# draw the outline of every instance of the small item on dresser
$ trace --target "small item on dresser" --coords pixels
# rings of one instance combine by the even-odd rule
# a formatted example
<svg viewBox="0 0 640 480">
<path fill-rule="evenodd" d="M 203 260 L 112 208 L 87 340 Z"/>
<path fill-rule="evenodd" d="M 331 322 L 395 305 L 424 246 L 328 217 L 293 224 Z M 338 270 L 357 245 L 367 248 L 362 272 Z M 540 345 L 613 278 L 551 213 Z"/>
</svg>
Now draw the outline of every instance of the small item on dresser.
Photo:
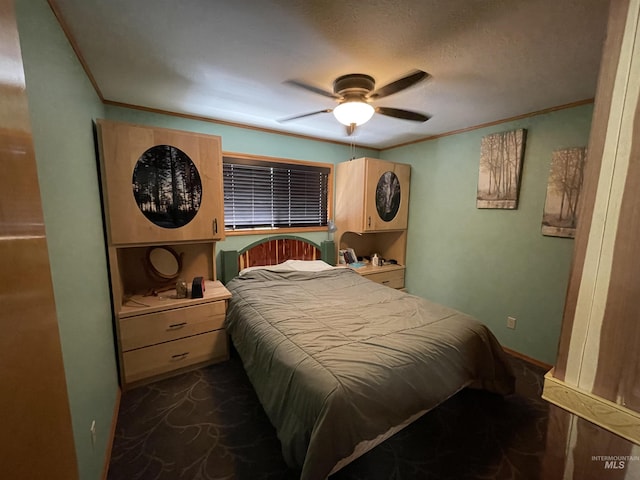
<svg viewBox="0 0 640 480">
<path fill-rule="evenodd" d="M 187 298 L 188 290 L 187 283 L 186 281 L 182 279 L 178 279 L 176 283 L 176 298 Z"/>
<path fill-rule="evenodd" d="M 382 260 L 380 256 L 376 253 L 373 253 L 371 256 L 371 262 L 372 266 L 381 266 L 382 264 Z"/>
<path fill-rule="evenodd" d="M 204 277 L 195 277 L 193 280 L 192 284 L 191 297 L 194 298 L 203 298 L 205 289 L 205 284 L 203 278 Z"/>
<path fill-rule="evenodd" d="M 349 264 L 357 263 L 358 259 L 353 248 L 348 248 L 342 251 L 346 263 Z"/>
</svg>

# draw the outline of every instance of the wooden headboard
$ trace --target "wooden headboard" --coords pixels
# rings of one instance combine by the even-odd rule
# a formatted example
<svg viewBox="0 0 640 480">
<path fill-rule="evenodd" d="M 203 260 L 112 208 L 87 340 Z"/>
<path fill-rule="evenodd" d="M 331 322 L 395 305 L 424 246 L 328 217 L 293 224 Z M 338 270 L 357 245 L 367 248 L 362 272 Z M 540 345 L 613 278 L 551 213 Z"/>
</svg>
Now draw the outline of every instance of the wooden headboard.
<svg viewBox="0 0 640 480">
<path fill-rule="evenodd" d="M 221 282 L 226 283 L 238 274 L 240 270 L 249 267 L 256 266 L 275 265 L 291 259 L 300 260 L 322 260 L 335 266 L 335 245 L 333 241 L 324 241 L 319 245 L 305 238 L 286 235 L 279 235 L 270 237 L 251 244 L 239 251 L 233 250 L 221 251 Z"/>
</svg>

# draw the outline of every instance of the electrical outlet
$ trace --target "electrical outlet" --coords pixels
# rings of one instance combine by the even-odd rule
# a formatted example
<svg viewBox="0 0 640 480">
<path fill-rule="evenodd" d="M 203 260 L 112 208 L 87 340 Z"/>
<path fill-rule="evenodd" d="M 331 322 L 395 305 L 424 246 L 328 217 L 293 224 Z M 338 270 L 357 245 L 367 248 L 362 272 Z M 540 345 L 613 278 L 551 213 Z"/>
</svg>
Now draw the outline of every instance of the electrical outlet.
<svg viewBox="0 0 640 480">
<path fill-rule="evenodd" d="M 95 446 L 96 440 L 96 422 L 94 419 L 91 424 L 90 429 L 91 436 L 92 446 Z"/>
<path fill-rule="evenodd" d="M 507 319 L 507 328 L 514 329 L 516 328 L 516 318 L 511 316 L 508 316 Z"/>
</svg>

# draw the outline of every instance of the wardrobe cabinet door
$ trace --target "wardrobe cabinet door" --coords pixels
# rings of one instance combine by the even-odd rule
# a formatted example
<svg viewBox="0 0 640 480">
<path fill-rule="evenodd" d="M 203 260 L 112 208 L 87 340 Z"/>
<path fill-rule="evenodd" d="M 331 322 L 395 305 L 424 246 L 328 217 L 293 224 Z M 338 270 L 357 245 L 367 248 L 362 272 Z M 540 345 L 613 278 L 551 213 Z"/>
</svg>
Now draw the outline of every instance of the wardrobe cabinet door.
<svg viewBox="0 0 640 480">
<path fill-rule="evenodd" d="M 410 175 L 410 165 L 389 162 L 367 158 L 366 169 L 364 216 L 363 231 L 403 230 L 407 228 L 408 220 L 408 210 Z"/>
<path fill-rule="evenodd" d="M 208 135 L 101 120 L 97 120 L 97 126 L 101 165 L 103 193 L 109 243 L 115 245 L 214 240 L 224 239 L 224 220 L 221 141 L 219 137 Z"/>
</svg>

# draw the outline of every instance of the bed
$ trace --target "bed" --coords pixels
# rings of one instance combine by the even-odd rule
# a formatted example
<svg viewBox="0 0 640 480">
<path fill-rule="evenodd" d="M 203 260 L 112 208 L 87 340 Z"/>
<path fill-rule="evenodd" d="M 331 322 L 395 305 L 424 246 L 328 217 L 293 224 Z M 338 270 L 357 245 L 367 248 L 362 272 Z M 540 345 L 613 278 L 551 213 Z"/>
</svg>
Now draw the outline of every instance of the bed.
<svg viewBox="0 0 640 480">
<path fill-rule="evenodd" d="M 282 259 L 278 265 L 266 267 L 251 265 L 226 284 L 232 295 L 227 313 L 226 328 L 257 394 L 280 439 L 285 460 L 291 468 L 298 469 L 302 480 L 324 479 L 464 388 L 480 388 L 499 394 L 512 393 L 514 378 L 502 348 L 486 326 L 469 316 L 449 308 L 370 281 L 349 268 L 332 267 L 319 260 Z"/>
</svg>

